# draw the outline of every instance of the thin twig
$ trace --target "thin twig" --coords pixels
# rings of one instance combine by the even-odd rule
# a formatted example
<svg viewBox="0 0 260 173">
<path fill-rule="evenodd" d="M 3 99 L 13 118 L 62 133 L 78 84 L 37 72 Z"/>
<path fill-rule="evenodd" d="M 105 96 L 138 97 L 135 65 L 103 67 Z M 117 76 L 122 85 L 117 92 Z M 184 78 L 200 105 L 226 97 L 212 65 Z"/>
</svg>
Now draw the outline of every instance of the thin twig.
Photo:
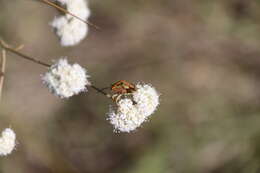
<svg viewBox="0 0 260 173">
<path fill-rule="evenodd" d="M 94 27 L 96 30 L 101 30 L 99 27 L 92 23 L 88 21 L 84 20 L 81 18 L 73 14 L 67 10 L 59 6 L 54 3 L 49 1 L 50 0 L 41 0 L 42 2 L 55 8 L 61 11 L 74 17 L 90 26 Z"/>
<path fill-rule="evenodd" d="M 89 86 L 91 87 L 97 91 L 98 92 L 104 95 L 109 98 L 111 98 L 111 96 L 112 95 L 108 94 L 101 89 L 100 89 L 93 85 Z"/>
<path fill-rule="evenodd" d="M 18 48 L 12 48 L 2 40 L 0 38 L 0 45 L 2 48 L 15 54 L 18 55 L 23 58 L 31 61 L 38 64 L 42 65 L 46 67 L 50 67 L 51 65 L 41 61 L 37 59 L 31 57 L 27 55 L 21 53 L 16 49 Z"/>
<path fill-rule="evenodd" d="M 51 67 L 51 65 L 47 63 L 41 61 L 37 59 L 24 54 L 20 52 L 19 52 L 17 48 L 12 48 L 6 43 L 1 39 L 0 40 L 0 45 L 3 49 L 4 52 L 6 50 L 11 52 L 19 56 L 20 57 L 35 63 L 42 65 L 46 67 Z M 111 98 L 111 96 L 105 92 L 101 89 L 100 89 L 97 87 L 93 85 L 90 86 L 98 92 L 104 95 L 109 98 Z M 1 57 L 5 57 L 7 56 L 3 56 Z"/>
<path fill-rule="evenodd" d="M 2 49 L 1 54 L 2 52 L 1 59 L 1 64 L 0 79 L 0 99 L 2 98 L 2 94 L 4 79 L 6 64 L 6 53 L 5 49 Z"/>
</svg>

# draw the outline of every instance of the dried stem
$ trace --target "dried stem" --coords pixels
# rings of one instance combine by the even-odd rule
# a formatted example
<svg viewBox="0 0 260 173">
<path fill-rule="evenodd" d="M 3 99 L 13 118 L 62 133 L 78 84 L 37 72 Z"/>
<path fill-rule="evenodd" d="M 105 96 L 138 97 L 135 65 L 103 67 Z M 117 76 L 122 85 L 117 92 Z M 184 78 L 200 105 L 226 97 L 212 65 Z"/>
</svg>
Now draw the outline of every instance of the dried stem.
<svg viewBox="0 0 260 173">
<path fill-rule="evenodd" d="M 50 67 L 51 65 L 48 64 L 37 59 L 31 57 L 27 55 L 21 53 L 16 49 L 11 47 L 2 40 L 0 38 L 0 46 L 4 49 L 13 53 L 23 58 L 38 64 L 42 65 L 46 67 Z"/>
<path fill-rule="evenodd" d="M 0 74 L 0 99 L 2 98 L 2 94 L 4 79 L 6 64 L 6 53 L 5 49 L 2 49 L 1 54 L 2 52 L 1 59 L 1 67 L 0 71 L 1 69 Z"/>
<path fill-rule="evenodd" d="M 54 3 L 49 1 L 50 0 L 41 0 L 42 2 L 55 8 L 61 11 L 74 17 L 90 26 L 94 27 L 96 30 L 100 30 L 100 28 L 94 24 L 88 21 L 86 21 L 77 16 L 73 14 L 67 10 L 59 6 Z"/>
<path fill-rule="evenodd" d="M 30 61 L 41 65 L 47 67 L 51 67 L 51 65 L 47 63 L 41 61 L 37 59 L 24 54 L 18 51 L 19 50 L 21 46 L 20 46 L 17 48 L 12 48 L 6 43 L 1 39 L 0 40 L 0 45 L 3 49 L 4 53 L 1 54 L 3 54 L 2 56 L 3 58 L 1 59 L 5 59 L 6 58 L 5 53 L 6 55 L 5 50 L 9 51 L 19 56 L 20 57 Z M 111 96 L 105 92 L 101 89 L 100 89 L 97 87 L 93 85 L 90 86 L 98 92 L 104 95 L 109 98 L 111 98 Z M 0 86 L 1 88 L 1 84 Z"/>
<path fill-rule="evenodd" d="M 110 94 L 108 94 L 101 89 L 100 89 L 93 85 L 90 86 L 98 92 L 104 95 L 109 98 L 112 98 Z"/>
</svg>

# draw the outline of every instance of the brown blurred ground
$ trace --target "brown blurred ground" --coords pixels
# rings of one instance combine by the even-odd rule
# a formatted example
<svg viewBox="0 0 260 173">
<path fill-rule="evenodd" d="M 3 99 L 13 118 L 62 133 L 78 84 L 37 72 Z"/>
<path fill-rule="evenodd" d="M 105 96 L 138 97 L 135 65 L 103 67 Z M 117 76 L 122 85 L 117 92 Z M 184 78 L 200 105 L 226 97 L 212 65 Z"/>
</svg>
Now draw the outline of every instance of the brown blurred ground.
<svg viewBox="0 0 260 173">
<path fill-rule="evenodd" d="M 91 75 L 93 83 L 101 87 L 106 86 L 120 79 L 124 79 L 134 82 L 142 81 L 152 83 L 162 95 L 159 109 L 143 127 L 130 134 L 114 134 L 111 126 L 106 120 L 106 114 L 110 101 L 91 90 L 87 93 L 68 100 L 61 100 L 51 95 L 41 82 L 40 76 L 46 69 L 8 53 L 7 71 L 1 108 L 1 129 L 10 126 L 17 132 L 18 140 L 17 150 L 11 155 L 0 159 L 0 172 L 7 173 L 152 173 L 254 173 L 260 172 L 260 67 L 260 3 L 256 0 L 202 0 L 198 1 L 186 0 L 91 0 L 89 4 L 92 11 L 91 21 L 103 29 L 99 32 L 91 29 L 88 37 L 78 46 L 67 48 L 60 47 L 58 40 L 48 24 L 58 12 L 54 9 L 34 0 L 0 0 L 0 36 L 13 45 L 25 44 L 23 52 L 48 62 L 68 55 L 70 62 L 77 62 L 86 67 Z"/>
</svg>

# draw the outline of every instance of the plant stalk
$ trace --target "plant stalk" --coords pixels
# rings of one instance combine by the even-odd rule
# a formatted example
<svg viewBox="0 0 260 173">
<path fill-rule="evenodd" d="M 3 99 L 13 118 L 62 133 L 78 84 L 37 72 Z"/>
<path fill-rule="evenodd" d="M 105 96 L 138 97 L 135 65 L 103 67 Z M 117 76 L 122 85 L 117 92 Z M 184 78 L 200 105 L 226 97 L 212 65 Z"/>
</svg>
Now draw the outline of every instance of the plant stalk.
<svg viewBox="0 0 260 173">
<path fill-rule="evenodd" d="M 17 49 L 13 48 L 12 48 L 1 39 L 0 40 L 0 45 L 3 49 L 4 53 L 2 53 L 2 59 L 6 59 L 6 55 L 5 50 L 13 53 L 24 59 L 28 60 L 37 64 L 47 67 L 51 67 L 51 65 L 47 63 L 41 61 L 37 59 L 24 54 L 18 51 Z M 90 87 L 109 98 L 111 98 L 111 96 L 107 93 L 97 87 L 93 85 L 90 85 Z M 1 80 L 0 81 L 0 88 L 1 86 Z M 1 78 L 3 81 L 3 77 Z M 5 61 L 4 64 L 5 65 Z M 3 67 L 5 68 L 5 66 Z M 1 93 L 1 89 L 0 91 Z M 3 66 L 3 63 L 2 64 Z"/>
</svg>

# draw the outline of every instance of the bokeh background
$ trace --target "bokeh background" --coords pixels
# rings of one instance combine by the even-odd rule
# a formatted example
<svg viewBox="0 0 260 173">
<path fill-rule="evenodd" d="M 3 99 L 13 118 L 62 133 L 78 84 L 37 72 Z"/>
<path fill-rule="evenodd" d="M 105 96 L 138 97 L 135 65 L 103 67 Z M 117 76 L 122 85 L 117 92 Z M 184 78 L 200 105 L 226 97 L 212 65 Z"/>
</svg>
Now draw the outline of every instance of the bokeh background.
<svg viewBox="0 0 260 173">
<path fill-rule="evenodd" d="M 114 0 L 89 0 L 89 6 L 92 12 L 91 21 L 102 28 L 101 32 L 91 29 L 87 38 L 77 46 L 66 48 L 60 46 L 59 41 L 49 24 L 52 19 L 60 13 L 56 10 L 36 0 L 0 0 L 0 36 L 13 46 L 24 44 L 22 52 L 49 63 L 61 57 L 67 56 L 70 62 L 77 62 L 88 69 L 93 83 L 100 87 L 105 87 L 118 80 L 124 79 L 135 83 L 139 81 L 152 83 L 161 94 L 161 103 L 155 114 L 143 126 L 133 133 L 113 133 L 113 128 L 105 118 L 111 101 L 91 89 L 86 93 L 67 99 L 61 100 L 51 94 L 42 84 L 40 77 L 47 69 L 8 53 L 6 78 L 0 108 L 0 124 L 1 130 L 9 126 L 16 131 L 18 144 L 15 151 L 7 157 L 0 157 L 0 172 L 9 173 L 176 173 L 260 173 L 260 2 L 256 0 Z"/>
</svg>

